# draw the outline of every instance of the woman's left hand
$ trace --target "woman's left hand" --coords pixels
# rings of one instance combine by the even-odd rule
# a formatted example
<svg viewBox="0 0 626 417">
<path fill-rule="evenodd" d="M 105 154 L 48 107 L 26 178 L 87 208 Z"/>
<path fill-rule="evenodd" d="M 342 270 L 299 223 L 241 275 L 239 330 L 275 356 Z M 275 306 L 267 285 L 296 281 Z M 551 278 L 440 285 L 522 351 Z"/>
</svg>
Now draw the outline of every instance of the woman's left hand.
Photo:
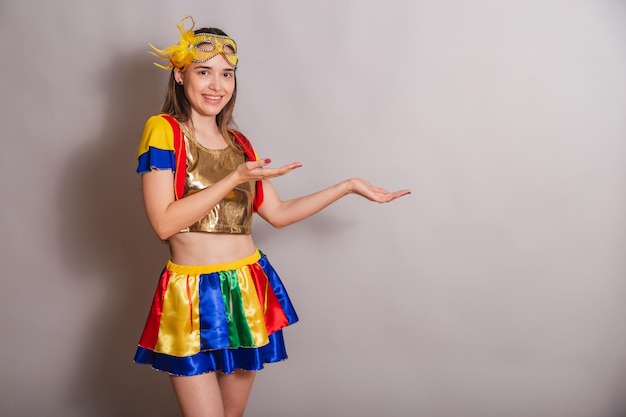
<svg viewBox="0 0 626 417">
<path fill-rule="evenodd" d="M 353 178 L 348 180 L 348 186 L 349 192 L 360 195 L 368 200 L 380 203 L 386 203 L 394 200 L 398 198 L 411 193 L 411 191 L 407 189 L 391 192 L 385 189 L 371 185 L 371 184 L 364 180 L 359 178 Z"/>
</svg>

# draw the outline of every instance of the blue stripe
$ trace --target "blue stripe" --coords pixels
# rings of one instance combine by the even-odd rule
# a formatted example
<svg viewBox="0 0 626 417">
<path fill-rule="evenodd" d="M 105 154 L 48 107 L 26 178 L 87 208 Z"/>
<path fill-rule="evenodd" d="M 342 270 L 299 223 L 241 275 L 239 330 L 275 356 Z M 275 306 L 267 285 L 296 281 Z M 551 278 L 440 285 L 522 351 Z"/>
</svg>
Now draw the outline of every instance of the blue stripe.
<svg viewBox="0 0 626 417">
<path fill-rule="evenodd" d="M 220 284 L 220 275 L 217 271 L 213 273 L 200 275 L 198 293 L 199 291 L 200 327 L 200 350 L 218 349 L 230 347 L 228 329 L 228 317 L 225 310 Z"/>
<path fill-rule="evenodd" d="M 265 363 L 272 363 L 288 359 L 281 330 L 269 336 L 270 343 L 260 348 L 244 348 L 203 351 L 193 356 L 177 357 L 154 352 L 146 348 L 139 347 L 134 359 L 135 363 L 152 365 L 154 369 L 178 376 L 190 376 L 210 372 L 220 371 L 224 373 L 231 373 L 237 369 L 256 371 L 263 369 Z"/>
<path fill-rule="evenodd" d="M 141 154 L 138 158 L 138 162 L 137 173 L 145 173 L 150 171 L 153 169 L 164 170 L 168 169 L 175 171 L 176 167 L 174 151 L 172 150 L 165 150 L 153 147 L 149 147 L 148 151 Z"/>
</svg>

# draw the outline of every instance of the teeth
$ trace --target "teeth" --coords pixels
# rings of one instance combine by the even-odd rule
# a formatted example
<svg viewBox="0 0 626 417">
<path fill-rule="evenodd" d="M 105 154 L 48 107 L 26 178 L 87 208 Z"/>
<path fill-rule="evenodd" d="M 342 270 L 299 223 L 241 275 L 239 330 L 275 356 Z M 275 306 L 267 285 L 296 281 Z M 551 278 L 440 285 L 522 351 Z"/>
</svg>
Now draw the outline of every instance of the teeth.
<svg viewBox="0 0 626 417">
<path fill-rule="evenodd" d="M 207 98 L 212 100 L 216 100 L 220 99 L 220 96 L 207 96 L 209 95 L 205 96 Z"/>
</svg>

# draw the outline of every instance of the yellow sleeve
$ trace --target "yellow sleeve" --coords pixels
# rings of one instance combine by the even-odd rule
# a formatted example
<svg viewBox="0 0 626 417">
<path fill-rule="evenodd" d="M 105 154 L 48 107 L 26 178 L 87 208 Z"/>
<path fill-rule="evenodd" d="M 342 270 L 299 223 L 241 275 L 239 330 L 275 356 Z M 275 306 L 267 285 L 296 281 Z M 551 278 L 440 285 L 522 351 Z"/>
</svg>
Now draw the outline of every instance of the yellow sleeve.
<svg viewBox="0 0 626 417">
<path fill-rule="evenodd" d="M 175 171 L 174 140 L 174 135 L 172 127 L 166 119 L 160 115 L 156 115 L 149 118 L 145 124 L 144 128 L 138 149 L 138 162 L 137 173 L 148 172 L 153 169 L 157 169 L 161 170 L 168 169 Z"/>
</svg>

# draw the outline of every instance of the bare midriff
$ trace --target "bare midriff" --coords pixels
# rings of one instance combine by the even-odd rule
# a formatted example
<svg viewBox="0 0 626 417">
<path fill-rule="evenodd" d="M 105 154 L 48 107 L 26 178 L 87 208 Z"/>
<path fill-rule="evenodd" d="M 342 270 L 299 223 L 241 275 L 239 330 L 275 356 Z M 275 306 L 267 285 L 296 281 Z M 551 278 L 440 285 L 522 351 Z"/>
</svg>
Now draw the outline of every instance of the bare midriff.
<svg viewBox="0 0 626 417">
<path fill-rule="evenodd" d="M 184 233 L 179 233 L 169 238 L 169 242 L 171 251 L 171 259 L 173 263 L 181 265 L 208 265 L 235 261 L 244 258 L 253 254 L 257 249 L 250 234 L 224 234 L 193 232 L 188 232 Z"/>
</svg>

